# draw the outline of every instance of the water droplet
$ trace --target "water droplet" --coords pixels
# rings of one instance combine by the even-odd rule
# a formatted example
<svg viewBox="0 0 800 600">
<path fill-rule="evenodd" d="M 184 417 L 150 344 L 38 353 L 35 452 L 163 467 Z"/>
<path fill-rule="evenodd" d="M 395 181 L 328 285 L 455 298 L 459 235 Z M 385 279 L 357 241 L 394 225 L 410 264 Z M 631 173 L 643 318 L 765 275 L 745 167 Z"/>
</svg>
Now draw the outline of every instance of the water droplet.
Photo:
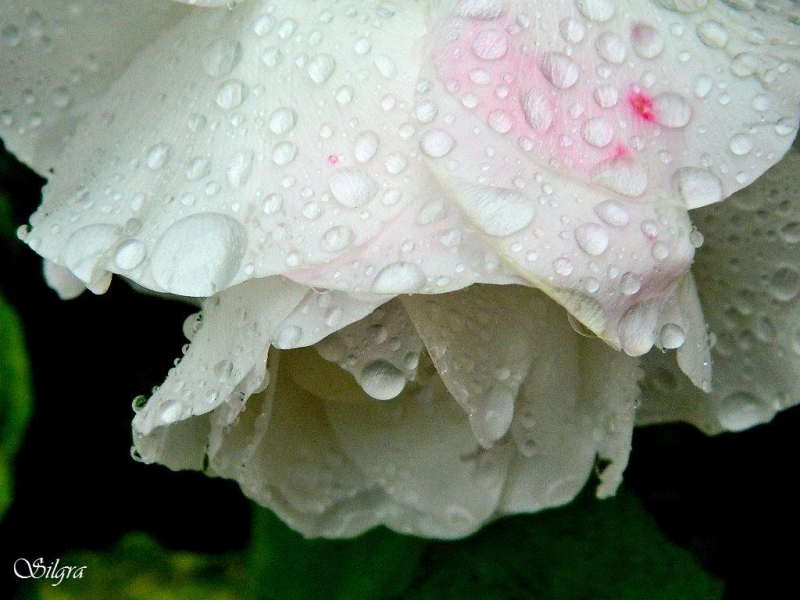
<svg viewBox="0 0 800 600">
<path fill-rule="evenodd" d="M 653 100 L 653 110 L 655 121 L 664 127 L 673 128 L 680 128 L 686 126 L 691 119 L 692 115 L 691 107 L 685 98 L 679 94 L 671 92 L 666 92 L 656 96 Z"/>
<path fill-rule="evenodd" d="M 553 261 L 553 266 L 554 270 L 558 275 L 566 277 L 572 274 L 574 267 L 572 263 L 568 259 L 563 257 L 559 257 Z"/>
<path fill-rule="evenodd" d="M 701 41 L 707 46 L 711 48 L 721 48 L 725 46 L 728 40 L 729 34 L 725 27 L 719 22 L 711 20 L 706 20 L 697 25 L 696 32 Z"/>
<path fill-rule="evenodd" d="M 638 23 L 631 28 L 631 44 L 635 52 L 640 58 L 647 59 L 652 59 L 660 55 L 664 48 L 664 43 L 663 39 L 656 29 L 649 25 Z"/>
<path fill-rule="evenodd" d="M 661 329 L 659 337 L 661 347 L 665 349 L 676 349 L 681 347 L 684 343 L 686 338 L 684 330 L 679 325 L 672 323 L 666 323 Z"/>
<path fill-rule="evenodd" d="M 624 41 L 617 35 L 610 32 L 604 32 L 598 36 L 595 42 L 595 48 L 602 59 L 610 64 L 621 65 L 625 60 L 627 53 Z"/>
<path fill-rule="evenodd" d="M 271 15 L 261 15 L 255 22 L 253 27 L 254 31 L 257 35 L 262 37 L 268 35 L 274 29 L 276 21 Z"/>
<path fill-rule="evenodd" d="M 451 134 L 441 129 L 432 129 L 424 134 L 420 140 L 420 148 L 426 155 L 435 158 L 440 158 L 450 153 L 455 145 L 455 141 Z"/>
<path fill-rule="evenodd" d="M 586 29 L 582 20 L 572 17 L 566 17 L 561 20 L 559 24 L 559 31 L 562 37 L 566 42 L 574 44 L 580 43 L 585 38 Z"/>
<path fill-rule="evenodd" d="M 620 321 L 618 329 L 619 336 L 624 350 L 629 356 L 640 356 L 648 352 L 653 346 L 655 342 L 655 335 L 654 331 L 658 315 L 658 311 L 645 302 L 628 309 Z"/>
<path fill-rule="evenodd" d="M 232 79 L 221 84 L 217 90 L 216 103 L 222 108 L 227 110 L 235 108 L 242 104 L 247 94 L 247 87 L 240 81 Z"/>
<path fill-rule="evenodd" d="M 168 144 L 161 143 L 153 145 L 148 151 L 146 158 L 146 163 L 149 168 L 153 170 L 157 170 L 163 167 L 168 162 L 171 151 L 171 146 Z"/>
<path fill-rule="evenodd" d="M 775 299 L 784 302 L 788 302 L 794 299 L 800 292 L 800 274 L 797 269 L 791 266 L 783 266 L 775 270 L 768 283 L 767 290 Z"/>
<path fill-rule="evenodd" d="M 360 374 L 358 381 L 364 391 L 372 397 L 378 400 L 390 400 L 398 396 L 404 389 L 406 380 L 402 372 L 389 362 L 382 360 L 376 360 L 366 365 Z"/>
<path fill-rule="evenodd" d="M 501 109 L 496 109 L 489 113 L 488 118 L 488 125 L 498 133 L 507 133 L 512 129 L 513 123 L 512 117 L 505 111 Z"/>
<path fill-rule="evenodd" d="M 581 136 L 585 142 L 595 147 L 601 148 L 607 146 L 614 139 L 614 129 L 611 122 L 601 117 L 594 117 L 585 121 L 581 129 Z"/>
<path fill-rule="evenodd" d="M 298 147 L 292 142 L 285 141 L 277 144 L 273 147 L 272 159 L 275 164 L 279 166 L 283 166 L 289 164 L 296 158 L 298 151 Z"/>
<path fill-rule="evenodd" d="M 607 200 L 600 203 L 595 207 L 594 211 L 598 216 L 602 220 L 609 225 L 620 228 L 625 227 L 630 222 L 630 218 L 627 212 L 619 202 L 612 200 Z"/>
<path fill-rule="evenodd" d="M 726 396 L 722 401 L 719 408 L 718 417 L 722 426 L 731 431 L 741 431 L 770 420 L 774 414 L 772 410 L 751 393 L 747 392 L 735 392 Z"/>
<path fill-rule="evenodd" d="M 576 4 L 579 11 L 585 18 L 598 22 L 604 22 L 609 20 L 614 16 L 615 10 L 615 6 L 613 0 L 576 0 Z"/>
<path fill-rule="evenodd" d="M 335 199 L 341 204 L 349 208 L 359 208 L 365 205 L 375 197 L 379 188 L 378 184 L 362 171 L 354 168 L 342 168 L 331 175 L 329 179 L 329 187 Z"/>
<path fill-rule="evenodd" d="M 697 208 L 721 201 L 724 195 L 721 181 L 712 173 L 705 169 L 690 167 L 685 167 L 677 170 L 673 175 L 672 181 L 678 195 L 685 203 L 689 209 Z"/>
<path fill-rule="evenodd" d="M 351 229 L 343 226 L 335 226 L 326 231 L 323 237 L 323 245 L 326 250 L 332 252 L 338 252 L 343 250 L 351 244 L 353 237 L 353 233 Z"/>
<path fill-rule="evenodd" d="M 488 61 L 500 59 L 506 55 L 508 48 L 507 38 L 503 32 L 489 29 L 480 32 L 473 41 L 472 50 L 477 57 Z"/>
<path fill-rule="evenodd" d="M 609 242 L 609 237 L 606 231 L 599 225 L 592 223 L 587 223 L 577 227 L 574 233 L 575 239 L 579 247 L 588 255 L 595 256 L 602 254 L 608 248 Z"/>
<path fill-rule="evenodd" d="M 474 186 L 465 187 L 457 200 L 466 214 L 471 218 L 474 223 L 487 233 L 494 236 L 502 237 L 510 235 L 527 227 L 532 222 L 535 212 L 532 202 L 523 194 L 512 189 L 484 186 Z"/>
<path fill-rule="evenodd" d="M 246 183 L 251 171 L 253 153 L 248 150 L 242 150 L 237 152 L 232 156 L 226 171 L 226 177 L 231 187 L 236 188 L 242 187 Z"/>
<path fill-rule="evenodd" d="M 297 114 L 295 110 L 289 107 L 282 107 L 275 110 L 271 115 L 269 121 L 269 128 L 274 133 L 280 135 L 290 132 L 295 126 L 297 122 Z"/>
<path fill-rule="evenodd" d="M 153 280 L 165 291 L 183 296 L 206 297 L 222 290 L 232 281 L 238 270 L 246 247 L 246 232 L 239 222 L 225 215 L 217 213 L 203 213 L 188 216 L 180 220 L 167 229 L 153 249 L 150 265 Z"/>
<path fill-rule="evenodd" d="M 554 114 L 554 108 L 551 102 L 546 96 L 535 90 L 531 90 L 520 97 L 521 104 L 527 121 L 531 128 L 538 131 L 543 132 L 547 131 L 553 122 Z"/>
<path fill-rule="evenodd" d="M 136 268 L 144 261 L 146 254 L 146 247 L 140 240 L 127 240 L 118 247 L 115 254 L 114 260 L 117 267 L 122 270 L 130 270 Z"/>
<path fill-rule="evenodd" d="M 791 244 L 795 244 L 800 242 L 800 222 L 792 221 L 780 227 L 779 233 L 784 242 Z"/>
<path fill-rule="evenodd" d="M 330 54 L 320 54 L 313 57 L 308 63 L 307 68 L 307 72 L 312 81 L 318 84 L 321 84 L 328 80 L 332 74 L 336 66 L 336 61 Z"/>
<path fill-rule="evenodd" d="M 296 347 L 302 336 L 302 329 L 298 326 L 289 326 L 282 329 L 278 334 L 276 338 L 273 342 L 274 347 L 281 349 L 291 349 Z"/>
<path fill-rule="evenodd" d="M 373 131 L 365 131 L 358 134 L 354 141 L 354 146 L 353 155 L 357 162 L 362 163 L 366 163 L 374 157 L 379 147 L 380 139 L 378 135 Z"/>
<path fill-rule="evenodd" d="M 743 156 L 748 154 L 754 147 L 754 143 L 751 137 L 745 134 L 735 134 L 731 139 L 729 143 L 729 148 L 732 153 L 738 156 Z"/>
<path fill-rule="evenodd" d="M 375 293 L 386 294 L 394 294 L 411 293 L 419 290 L 426 284 L 426 277 L 420 268 L 413 264 L 401 261 L 390 264 L 380 270 L 373 281 L 371 287 L 371 291 Z"/>
<path fill-rule="evenodd" d="M 459 0 L 456 10 L 457 14 L 462 17 L 483 20 L 490 20 L 498 18 L 503 12 L 503 3 L 497 0 Z"/>
<path fill-rule="evenodd" d="M 618 157 L 600 165 L 593 173 L 595 181 L 611 190 L 628 197 L 637 197 L 642 195 L 647 187 L 648 179 L 647 174 L 643 167 L 632 159 L 623 156 Z"/>
<path fill-rule="evenodd" d="M 232 72 L 240 60 L 242 51 L 241 46 L 239 43 L 229 38 L 221 38 L 209 46 L 206 51 L 203 61 L 203 67 L 207 74 L 213 77 L 225 76 Z"/>
<path fill-rule="evenodd" d="M 620 278 L 620 291 L 626 295 L 635 295 L 641 288 L 641 278 L 636 274 L 632 272 L 627 272 Z"/>
<path fill-rule="evenodd" d="M 567 89 L 573 86 L 577 82 L 580 75 L 580 70 L 573 60 L 564 54 L 557 52 L 550 52 L 545 54 L 541 67 L 542 73 L 549 82 L 558 89 Z"/>
</svg>

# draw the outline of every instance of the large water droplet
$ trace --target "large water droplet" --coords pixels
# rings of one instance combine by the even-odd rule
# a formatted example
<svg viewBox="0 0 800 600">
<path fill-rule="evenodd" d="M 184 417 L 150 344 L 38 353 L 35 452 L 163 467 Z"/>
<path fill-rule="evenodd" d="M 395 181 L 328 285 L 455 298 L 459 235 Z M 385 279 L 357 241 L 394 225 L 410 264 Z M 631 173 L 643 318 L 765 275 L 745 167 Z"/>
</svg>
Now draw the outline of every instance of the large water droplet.
<svg viewBox="0 0 800 600">
<path fill-rule="evenodd" d="M 721 201 L 724 195 L 721 181 L 712 173 L 705 169 L 690 167 L 684 167 L 674 173 L 672 180 L 677 193 L 689 209 L 697 208 Z"/>
<path fill-rule="evenodd" d="M 211 77 L 217 77 L 227 75 L 235 68 L 241 57 L 241 46 L 238 42 L 228 38 L 221 38 L 209 46 L 206 51 L 203 61 L 203 68 Z"/>
<path fill-rule="evenodd" d="M 771 409 L 752 394 L 747 392 L 736 392 L 728 395 L 724 398 L 719 408 L 718 417 L 721 424 L 730 431 L 741 431 L 770 420 L 774 413 Z"/>
<path fill-rule="evenodd" d="M 577 227 L 574 234 L 577 244 L 586 254 L 594 256 L 600 255 L 608 248 L 609 242 L 609 237 L 606 231 L 599 225 L 592 223 L 587 223 Z"/>
<path fill-rule="evenodd" d="M 451 152 L 455 145 L 455 140 L 451 134 L 441 129 L 432 129 L 424 134 L 420 140 L 420 148 L 426 155 L 435 158 L 440 158 Z"/>
<path fill-rule="evenodd" d="M 543 94 L 535 90 L 530 90 L 519 98 L 528 124 L 535 130 L 542 132 L 547 131 L 553 122 L 554 114 L 554 108 L 551 101 Z"/>
<path fill-rule="evenodd" d="M 217 90 L 216 103 L 222 108 L 227 110 L 236 108 L 242 104 L 247 94 L 247 87 L 240 81 L 232 79 L 221 84 Z"/>
<path fill-rule="evenodd" d="M 183 296 L 202 297 L 210 296 L 226 287 L 237 273 L 246 248 L 246 232 L 240 223 L 228 216 L 216 213 L 202 213 L 186 217 L 173 224 L 161 237 L 153 250 L 150 265 L 153 279 L 165 291 Z"/>
<path fill-rule="evenodd" d="M 576 63 L 570 58 L 564 54 L 557 52 L 545 53 L 541 66 L 542 73 L 549 82 L 558 89 L 567 89 L 573 86 L 577 82 L 580 75 L 580 70 Z"/>
<path fill-rule="evenodd" d="M 595 147 L 601 148 L 606 146 L 613 140 L 614 134 L 614 128 L 610 121 L 601 117 L 593 117 L 585 121 L 581 129 L 581 135 L 585 142 Z"/>
<path fill-rule="evenodd" d="M 295 126 L 297 122 L 297 114 L 295 110 L 289 107 L 280 107 L 271 114 L 269 121 L 270 130 L 274 133 L 280 135 L 290 132 Z"/>
<path fill-rule="evenodd" d="M 476 37 L 473 43 L 472 48 L 474 53 L 477 57 L 488 61 L 500 59 L 506 55 L 508 48 L 507 36 L 502 32 L 490 29 L 481 31 Z"/>
<path fill-rule="evenodd" d="M 117 267 L 122 270 L 129 270 L 134 269 L 140 265 L 144 260 L 146 256 L 146 247 L 141 241 L 132 239 L 124 242 L 118 247 L 115 253 L 114 261 Z"/>
<path fill-rule="evenodd" d="M 532 203 L 526 196 L 519 192 L 512 189 L 484 186 L 468 186 L 458 195 L 457 200 L 464 211 L 476 225 L 488 234 L 501 237 L 510 235 L 527 227 L 532 221 L 535 215 L 535 211 Z"/>
<path fill-rule="evenodd" d="M 395 262 L 385 267 L 379 271 L 372 283 L 371 287 L 371 291 L 375 293 L 386 294 L 395 294 L 412 293 L 422 288 L 426 284 L 426 279 L 425 275 L 419 267 L 413 264 L 406 262 Z"/>
<path fill-rule="evenodd" d="M 362 163 L 366 163 L 374 157 L 379 147 L 380 139 L 378 135 L 373 131 L 365 131 L 358 134 L 354 141 L 353 155 L 357 162 Z"/>
<path fill-rule="evenodd" d="M 331 175 L 329 179 L 329 186 L 334 197 L 339 203 L 349 208 L 358 208 L 363 206 L 373 199 L 376 195 L 379 188 L 378 184 L 365 173 L 359 169 L 349 168 L 342 168 Z"/>
<path fill-rule="evenodd" d="M 389 362 L 382 360 L 377 360 L 366 365 L 358 378 L 358 382 L 366 393 L 377 400 L 390 400 L 398 396 L 404 389 L 406 380 L 402 372 Z"/>
</svg>

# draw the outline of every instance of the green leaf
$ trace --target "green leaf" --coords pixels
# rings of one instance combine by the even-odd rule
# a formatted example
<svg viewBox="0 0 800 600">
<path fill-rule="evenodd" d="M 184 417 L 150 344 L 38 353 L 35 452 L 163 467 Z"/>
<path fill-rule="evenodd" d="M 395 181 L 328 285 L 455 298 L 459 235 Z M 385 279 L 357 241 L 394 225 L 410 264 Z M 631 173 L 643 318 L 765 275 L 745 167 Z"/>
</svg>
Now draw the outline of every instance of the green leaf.
<svg viewBox="0 0 800 600">
<path fill-rule="evenodd" d="M 652 600 L 721 599 L 723 583 L 704 571 L 688 552 L 670 543 L 634 495 L 623 490 L 613 499 L 600 502 L 587 493 L 567 507 L 538 514 L 503 519 L 466 540 L 451 542 L 427 542 L 378 529 L 350 541 L 305 540 L 265 510 L 257 510 L 251 558 L 256 598 L 282 600 L 330 599 L 479 600 Z"/>
<path fill-rule="evenodd" d="M 408 600 L 438 600 L 459 599 L 504 600 L 515 599 L 538 600 L 678 600 L 693 599 L 712 600 L 722 597 L 723 583 L 701 569 L 690 553 L 670 543 L 634 495 L 622 489 L 614 499 L 599 501 L 586 492 L 570 506 L 534 515 L 506 518 L 465 541 L 436 544 L 429 548 L 415 583 L 402 597 Z"/>
<path fill-rule="evenodd" d="M 266 600 L 378 600 L 386 598 L 395 598 L 409 586 L 423 551 L 429 542 L 425 540 L 393 533 L 383 528 L 378 528 L 352 540 L 308 540 L 287 527 L 271 512 L 257 507 L 254 511 L 254 526 L 250 555 L 254 597 Z"/>
<path fill-rule="evenodd" d="M 236 554 L 212 555 L 166 550 L 145 533 L 132 533 L 123 538 L 111 552 L 73 552 L 59 558 L 58 568 L 75 567 L 59 584 L 57 579 L 26 580 L 29 584 L 22 589 L 22 597 L 28 600 L 84 600 L 88 598 L 95 600 L 180 600 L 191 599 L 214 600 L 240 600 L 240 591 L 245 582 L 244 557 Z M 47 566 L 55 561 L 46 559 L 43 564 Z M 80 576 L 75 577 L 81 567 Z"/>
<path fill-rule="evenodd" d="M 13 460 L 23 438 L 29 420 L 32 407 L 32 387 L 21 321 L 12 307 L 0 296 L 0 339 L 3 343 L 0 352 L 0 519 L 11 504 L 13 489 Z"/>
</svg>

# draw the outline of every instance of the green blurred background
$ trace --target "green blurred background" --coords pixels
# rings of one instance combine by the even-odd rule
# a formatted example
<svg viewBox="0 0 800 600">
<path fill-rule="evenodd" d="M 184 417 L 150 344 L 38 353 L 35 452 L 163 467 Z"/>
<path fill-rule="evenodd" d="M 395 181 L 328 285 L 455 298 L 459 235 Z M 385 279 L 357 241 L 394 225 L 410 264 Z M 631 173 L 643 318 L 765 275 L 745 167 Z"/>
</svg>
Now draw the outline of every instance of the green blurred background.
<svg viewBox="0 0 800 600">
<path fill-rule="evenodd" d="M 63 302 L 43 283 L 40 259 L 16 240 L 15 230 L 38 205 L 42 181 L 4 152 L 0 158 L 0 497 L 0 597 L 56 599 L 316 599 L 617 599 L 778 598 L 793 588 L 800 532 L 796 486 L 800 410 L 787 411 L 770 424 L 744 433 L 708 438 L 684 424 L 646 428 L 635 432 L 633 457 L 619 496 L 600 503 L 588 491 L 569 507 L 541 514 L 503 519 L 465 541 L 429 542 L 378 529 L 352 541 L 305 541 L 268 512 L 251 505 L 231 482 L 139 464 L 130 459 L 130 399 L 160 383 L 184 343 L 181 322 L 193 310 L 188 306 L 137 294 L 117 280 L 106 295 Z M 46 564 L 86 566 L 83 578 L 53 586 L 54 580 L 20 580 L 12 574 L 15 560 L 42 558 Z"/>
</svg>

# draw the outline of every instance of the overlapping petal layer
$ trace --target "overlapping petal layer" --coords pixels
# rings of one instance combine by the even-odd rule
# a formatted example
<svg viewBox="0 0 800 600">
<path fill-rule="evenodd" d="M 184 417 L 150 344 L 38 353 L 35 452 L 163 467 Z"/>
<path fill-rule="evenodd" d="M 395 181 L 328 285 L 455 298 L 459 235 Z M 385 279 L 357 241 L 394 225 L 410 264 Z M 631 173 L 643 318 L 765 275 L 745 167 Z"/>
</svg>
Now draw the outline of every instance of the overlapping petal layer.
<svg viewBox="0 0 800 600">
<path fill-rule="evenodd" d="M 645 358 L 647 374 L 643 405 L 637 416 L 641 424 L 680 420 L 690 422 L 708 433 L 745 429 L 770 420 L 776 412 L 800 403 L 800 334 L 798 329 L 800 288 L 800 208 L 797 201 L 800 191 L 797 175 L 800 164 L 800 152 L 793 148 L 785 158 L 751 186 L 739 192 L 721 206 L 701 210 L 692 214 L 706 238 L 693 267 L 696 276 L 705 314 L 716 341 L 712 349 L 714 368 L 714 390 L 708 395 L 699 393 L 685 378 L 668 355 L 653 354 Z"/>
<path fill-rule="evenodd" d="M 600 478 L 599 497 L 614 493 L 627 462 L 642 372 L 636 357 L 660 347 L 646 357 L 640 423 L 687 419 L 709 432 L 746 428 L 799 401 L 795 303 L 800 294 L 800 214 L 793 206 L 797 152 L 729 202 L 691 213 L 707 242 L 690 222 L 688 210 L 715 203 L 744 187 L 781 158 L 796 131 L 800 96 L 800 16 L 794 2 L 564 0 L 542 3 L 513 0 L 370 1 L 358 3 L 280 0 L 140 0 L 88 0 L 82 3 L 1 0 L 0 131 L 10 147 L 51 181 L 24 241 L 45 257 L 48 282 L 64 296 L 105 291 L 114 272 L 153 291 L 201 299 L 203 311 L 186 322 L 186 354 L 145 404 L 136 400 L 134 443 L 142 459 L 227 477 L 307 535 L 352 536 L 381 522 L 399 531 L 444 538 L 464 536 L 494 517 L 560 505 L 574 497 L 594 468 Z M 711 357 L 706 319 L 711 327 L 715 368 L 711 395 Z"/>
<path fill-rule="evenodd" d="M 428 352 L 418 355 L 422 342 L 412 327 L 400 328 L 408 302 L 393 301 L 370 318 L 348 326 L 316 347 L 289 351 L 270 350 L 266 389 L 236 403 L 235 420 L 228 402 L 194 411 L 191 397 L 177 396 L 184 410 L 175 410 L 175 422 L 150 423 L 161 409 L 159 390 L 134 420 L 136 450 L 144 460 L 161 462 L 174 469 L 198 469 L 237 480 L 248 495 L 279 512 L 290 524 L 309 535 L 352 536 L 382 522 L 401 532 L 446 538 L 466 536 L 488 520 L 509 513 L 537 510 L 566 503 L 580 490 L 600 457 L 604 462 L 598 494 L 605 497 L 616 489 L 627 461 L 639 375 L 638 360 L 616 352 L 599 341 L 579 337 L 569 325 L 563 310 L 537 290 L 521 287 L 480 286 L 449 294 L 432 296 L 409 309 L 415 327 L 426 328 L 444 313 L 450 314 L 446 349 L 438 332 L 424 336 Z M 479 390 L 516 384 L 520 391 L 503 395 L 506 406 L 479 406 L 479 412 L 492 423 L 491 410 L 510 410 L 514 417 L 489 448 L 480 446 L 474 430 L 479 430 L 450 392 L 458 389 Z M 360 365 L 384 349 L 383 363 L 413 347 L 417 341 L 413 380 L 405 381 L 391 401 L 377 402 Z M 477 318 L 491 321 L 495 332 L 523 342 L 522 349 L 484 358 L 492 363 L 465 365 L 480 358 L 469 348 L 480 348 L 487 334 L 474 328 Z M 213 326 L 215 306 L 194 339 Z M 286 288 L 260 289 L 265 298 L 278 293 L 287 298 Z M 220 307 L 237 289 L 252 286 L 246 283 L 220 295 Z M 521 330 L 518 310 L 528 315 Z M 346 348 L 346 340 L 360 340 L 360 345 Z M 348 357 L 335 353 L 336 346 L 343 346 Z M 452 368 L 441 362 L 453 356 Z M 174 389 L 174 378 L 162 387 Z M 351 375 L 334 363 L 341 361 Z M 275 312 L 285 312 L 275 301 Z"/>
</svg>

